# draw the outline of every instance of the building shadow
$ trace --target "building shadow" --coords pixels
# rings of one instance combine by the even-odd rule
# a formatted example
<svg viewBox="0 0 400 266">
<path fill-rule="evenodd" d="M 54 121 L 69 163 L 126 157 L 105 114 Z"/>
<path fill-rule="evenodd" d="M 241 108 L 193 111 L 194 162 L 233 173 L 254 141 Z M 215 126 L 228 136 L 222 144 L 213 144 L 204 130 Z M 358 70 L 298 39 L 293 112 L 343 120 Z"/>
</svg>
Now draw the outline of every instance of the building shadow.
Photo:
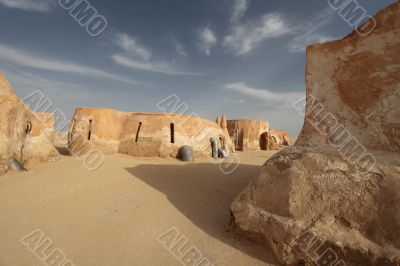
<svg viewBox="0 0 400 266">
<path fill-rule="evenodd" d="M 233 201 L 259 171 L 261 167 L 254 165 L 242 165 L 231 174 L 225 175 L 220 169 L 218 165 L 211 163 L 194 163 L 183 165 L 165 165 L 143 164 L 133 168 L 127 168 L 127 171 L 150 186 L 165 194 L 170 202 L 184 215 L 194 224 L 209 235 L 239 250 L 252 257 L 269 264 L 278 265 L 271 251 L 264 248 L 260 245 L 252 243 L 246 239 L 239 239 L 232 233 L 226 231 L 230 218 L 230 206 Z"/>
<path fill-rule="evenodd" d="M 70 156 L 72 155 L 70 151 L 67 147 L 56 146 L 56 148 L 59 154 L 65 156 Z"/>
</svg>

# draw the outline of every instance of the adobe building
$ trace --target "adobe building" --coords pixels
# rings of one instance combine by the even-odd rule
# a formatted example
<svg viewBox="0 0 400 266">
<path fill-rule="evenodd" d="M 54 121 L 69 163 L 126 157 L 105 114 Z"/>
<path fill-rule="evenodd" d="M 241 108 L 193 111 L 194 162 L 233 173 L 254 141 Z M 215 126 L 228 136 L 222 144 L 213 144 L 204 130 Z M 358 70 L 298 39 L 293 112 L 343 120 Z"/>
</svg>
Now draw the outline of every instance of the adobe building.
<svg viewBox="0 0 400 266">
<path fill-rule="evenodd" d="M 229 134 L 235 146 L 236 150 L 241 151 L 275 150 L 280 148 L 284 146 L 289 146 L 290 144 L 289 140 L 288 133 L 283 130 L 277 129 L 270 129 L 269 121 L 255 120 L 247 120 L 244 119 L 240 120 L 227 120 L 227 126 Z M 217 123 L 220 118 L 217 118 Z"/>
<path fill-rule="evenodd" d="M 268 134 L 270 127 L 268 121 L 254 120 L 227 120 L 227 126 L 229 134 L 235 146 L 236 150 L 241 151 L 247 151 L 268 150 Z"/>
<path fill-rule="evenodd" d="M 227 129 L 224 130 L 214 122 L 196 117 L 162 113 L 146 113 L 122 112 L 112 109 L 80 108 L 75 111 L 69 131 L 68 142 L 68 146 L 71 151 L 78 150 L 83 142 L 89 142 L 98 150 L 106 154 L 120 153 L 133 156 L 142 157 L 178 157 L 178 151 L 182 146 L 187 145 L 192 148 L 195 158 L 202 157 L 210 158 L 212 153 L 211 138 L 217 139 L 219 148 L 224 148 L 231 152 L 235 151 L 234 146 L 230 139 Z"/>
<path fill-rule="evenodd" d="M 59 155 L 57 151 L 46 133 L 46 127 L 38 116 L 25 106 L 21 99 L 16 96 L 10 84 L 4 75 L 0 74 L 0 166 L 4 168 L 8 166 L 9 161 L 13 158 L 25 164 L 25 165 L 32 161 L 48 161 L 57 159 Z"/>
<path fill-rule="evenodd" d="M 268 150 L 281 149 L 279 148 L 287 146 L 286 147 L 291 145 L 289 137 L 287 132 L 281 129 L 270 129 L 269 134 L 268 146 Z"/>
</svg>

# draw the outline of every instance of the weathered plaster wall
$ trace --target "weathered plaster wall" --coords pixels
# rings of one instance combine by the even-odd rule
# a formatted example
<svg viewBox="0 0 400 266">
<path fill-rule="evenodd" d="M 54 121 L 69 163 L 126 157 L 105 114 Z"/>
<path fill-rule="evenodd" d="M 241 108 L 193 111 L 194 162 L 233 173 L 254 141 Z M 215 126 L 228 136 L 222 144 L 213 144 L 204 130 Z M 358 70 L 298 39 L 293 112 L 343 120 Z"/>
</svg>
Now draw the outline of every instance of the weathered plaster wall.
<svg viewBox="0 0 400 266">
<path fill-rule="evenodd" d="M 237 150 L 248 151 L 255 151 L 260 150 L 260 139 L 262 134 L 269 132 L 269 122 L 265 121 L 255 120 L 228 120 L 227 122 L 228 130 L 229 134 L 237 149 Z"/>
<path fill-rule="evenodd" d="M 290 143 L 289 136 L 287 132 L 281 129 L 270 129 L 268 137 L 269 137 L 268 144 L 268 149 L 270 150 L 279 149 L 284 146 L 289 146 L 293 143 Z"/>
<path fill-rule="evenodd" d="M 210 157 L 211 153 L 210 137 L 222 138 L 225 142 L 228 149 L 235 151 L 228 135 L 214 122 L 196 117 L 183 116 L 171 114 L 155 113 L 126 113 L 108 109 L 81 108 L 76 110 L 72 122 L 69 135 L 70 142 L 69 147 L 73 150 L 78 143 L 73 141 L 78 136 L 90 142 L 99 150 L 106 153 L 121 153 L 134 156 L 153 157 L 176 157 L 180 147 L 184 145 L 188 145 L 192 147 L 196 157 Z"/>
<path fill-rule="evenodd" d="M 39 112 L 35 112 L 36 117 L 41 121 L 43 125 L 43 129 L 51 141 L 53 142 L 54 138 L 55 124 L 55 120 L 54 113 L 47 113 Z"/>
<path fill-rule="evenodd" d="M 14 95 L 14 93 L 11 85 L 5 76 L 1 73 L 0 74 L 0 95 Z"/>
<path fill-rule="evenodd" d="M 7 160 L 14 156 L 19 160 L 25 163 L 28 163 L 32 161 L 48 161 L 58 158 L 58 154 L 50 139 L 48 137 L 45 131 L 45 127 L 40 119 L 24 105 L 22 101 L 14 94 L 10 84 L 4 76 L 5 75 L 0 75 L 0 159 Z"/>
</svg>

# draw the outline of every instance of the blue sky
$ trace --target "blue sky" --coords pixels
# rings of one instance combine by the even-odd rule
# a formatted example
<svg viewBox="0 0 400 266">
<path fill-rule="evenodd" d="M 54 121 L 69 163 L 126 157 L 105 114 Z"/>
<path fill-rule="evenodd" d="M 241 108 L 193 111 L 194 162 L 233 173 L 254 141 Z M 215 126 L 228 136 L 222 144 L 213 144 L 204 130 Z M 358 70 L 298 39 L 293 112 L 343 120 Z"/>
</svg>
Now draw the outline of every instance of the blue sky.
<svg viewBox="0 0 400 266">
<path fill-rule="evenodd" d="M 99 37 L 92 37 L 54 0 L 0 0 L 0 71 L 7 75 L 18 95 L 23 97 L 36 90 L 40 90 L 54 102 L 54 108 L 60 108 L 70 119 L 76 107 L 98 107 L 113 108 L 125 111 L 139 111 L 158 112 L 157 103 L 172 94 L 178 95 L 189 107 L 189 112 L 213 120 L 218 114 L 225 114 L 229 119 L 248 118 L 268 120 L 273 128 L 287 129 L 291 135 L 299 134 L 304 119 L 292 108 L 292 103 L 304 97 L 305 48 L 308 44 L 341 38 L 353 30 L 325 0 L 279 0 L 156 0 L 93 0 L 88 2 L 109 22 L 106 29 Z M 359 4 L 371 15 L 395 1 L 391 0 L 358 0 Z"/>
</svg>

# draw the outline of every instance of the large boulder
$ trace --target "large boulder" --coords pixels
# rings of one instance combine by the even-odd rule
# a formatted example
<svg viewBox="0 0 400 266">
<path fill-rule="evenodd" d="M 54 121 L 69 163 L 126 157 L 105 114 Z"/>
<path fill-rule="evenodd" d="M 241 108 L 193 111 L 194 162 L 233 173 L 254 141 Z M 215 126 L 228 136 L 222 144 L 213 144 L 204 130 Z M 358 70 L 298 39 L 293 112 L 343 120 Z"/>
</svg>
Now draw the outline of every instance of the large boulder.
<svg viewBox="0 0 400 266">
<path fill-rule="evenodd" d="M 232 204 L 232 225 L 239 231 L 262 242 L 271 249 L 282 264 L 289 265 L 301 264 L 314 265 L 400 265 L 400 37 L 400 2 L 398 1 L 376 15 L 376 29 L 365 37 L 354 32 L 342 40 L 309 46 L 307 50 L 307 99 L 304 128 L 295 145 L 277 154 L 264 165 L 259 173 Z M 301 101 L 295 105 L 301 110 Z"/>
</svg>

